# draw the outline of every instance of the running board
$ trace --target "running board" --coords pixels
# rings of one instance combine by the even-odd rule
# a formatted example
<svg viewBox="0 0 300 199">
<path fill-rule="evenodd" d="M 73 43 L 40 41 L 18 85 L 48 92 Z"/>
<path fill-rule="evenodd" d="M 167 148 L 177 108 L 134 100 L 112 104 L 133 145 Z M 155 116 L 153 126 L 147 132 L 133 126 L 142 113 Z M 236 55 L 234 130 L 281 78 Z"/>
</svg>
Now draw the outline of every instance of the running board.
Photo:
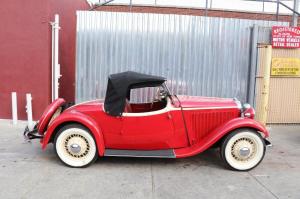
<svg viewBox="0 0 300 199">
<path fill-rule="evenodd" d="M 109 156 L 128 157 L 138 157 L 157 158 L 175 158 L 175 154 L 173 150 L 174 149 L 162 150 L 120 150 L 110 149 L 106 149 L 104 155 L 105 156 Z"/>
</svg>

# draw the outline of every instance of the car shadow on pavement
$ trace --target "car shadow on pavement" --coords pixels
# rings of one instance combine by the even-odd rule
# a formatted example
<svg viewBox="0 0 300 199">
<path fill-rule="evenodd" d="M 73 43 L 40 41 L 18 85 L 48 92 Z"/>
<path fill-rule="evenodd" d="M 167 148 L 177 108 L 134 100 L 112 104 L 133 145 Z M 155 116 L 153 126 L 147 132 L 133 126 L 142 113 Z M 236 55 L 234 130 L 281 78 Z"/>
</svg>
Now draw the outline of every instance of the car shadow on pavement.
<svg viewBox="0 0 300 199">
<path fill-rule="evenodd" d="M 149 158 L 127 157 L 99 157 L 98 159 L 94 164 L 95 167 L 105 165 L 114 166 L 126 165 L 145 166 L 149 165 L 156 166 L 170 166 L 187 168 L 190 167 L 207 167 L 225 170 L 226 169 L 220 156 L 218 148 L 211 148 L 197 155 L 191 157 L 175 159 L 171 158 Z M 46 161 L 50 162 L 54 164 L 60 164 L 61 166 L 65 166 L 59 159 L 55 153 L 52 143 L 44 151 L 37 148 L 40 146 L 36 146 L 29 151 L 35 151 L 36 156 Z"/>
<path fill-rule="evenodd" d="M 208 167 L 220 169 L 224 169 L 224 166 L 219 154 L 219 151 L 216 149 L 210 149 L 208 150 L 195 156 L 184 158 L 175 159 L 169 158 L 149 158 L 127 157 L 102 157 L 98 159 L 95 163 L 96 165 L 101 164 L 106 164 L 115 165 L 113 164 L 138 165 L 144 166 L 150 164 L 154 166 L 172 166 L 181 167 L 185 168 L 194 166 L 201 167 Z"/>
</svg>

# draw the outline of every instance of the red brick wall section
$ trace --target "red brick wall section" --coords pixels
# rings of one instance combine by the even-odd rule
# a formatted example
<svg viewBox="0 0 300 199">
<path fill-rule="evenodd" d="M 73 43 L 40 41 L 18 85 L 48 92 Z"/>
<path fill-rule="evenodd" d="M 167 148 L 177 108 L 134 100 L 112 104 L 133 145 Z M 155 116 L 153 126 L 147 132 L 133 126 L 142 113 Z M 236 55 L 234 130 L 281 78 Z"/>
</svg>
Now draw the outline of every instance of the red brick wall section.
<svg viewBox="0 0 300 199">
<path fill-rule="evenodd" d="M 129 6 L 119 5 L 105 5 L 107 6 L 102 6 L 97 8 L 96 10 L 101 11 L 105 11 L 126 12 L 149 13 L 175 14 L 184 15 L 204 16 L 205 14 L 205 10 L 203 9 L 185 8 L 167 7 L 163 7 L 141 6 L 133 6 L 131 9 Z M 248 19 L 263 20 L 268 20 L 275 21 L 277 17 L 273 14 L 252 13 L 246 12 L 231 11 L 221 10 L 208 10 L 207 12 L 207 16 L 215 17 L 232 18 Z M 278 20 L 281 21 L 291 22 L 291 16 L 287 15 L 280 15 Z M 299 20 L 297 21 L 300 21 L 300 17 Z"/>
</svg>

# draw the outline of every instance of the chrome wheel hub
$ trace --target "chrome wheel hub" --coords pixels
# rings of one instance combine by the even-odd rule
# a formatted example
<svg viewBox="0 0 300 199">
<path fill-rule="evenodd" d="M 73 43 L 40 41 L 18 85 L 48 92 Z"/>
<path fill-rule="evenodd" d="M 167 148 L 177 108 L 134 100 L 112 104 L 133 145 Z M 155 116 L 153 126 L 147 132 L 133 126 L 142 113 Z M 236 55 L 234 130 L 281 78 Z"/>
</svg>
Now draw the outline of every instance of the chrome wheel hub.
<svg viewBox="0 0 300 199">
<path fill-rule="evenodd" d="M 247 147 L 243 147 L 242 149 L 241 147 L 239 154 L 240 152 L 240 156 L 246 157 L 247 156 L 250 154 L 250 149 Z"/>
<path fill-rule="evenodd" d="M 231 154 L 233 158 L 239 161 L 248 161 L 253 158 L 256 153 L 257 149 L 256 143 L 251 139 L 249 138 L 240 138 L 234 142 L 231 148 Z"/>
<path fill-rule="evenodd" d="M 90 149 L 90 146 L 88 140 L 83 136 L 79 134 L 72 134 L 66 138 L 64 145 L 66 152 L 71 156 L 75 158 L 80 158 L 85 157 L 88 153 Z"/>
<path fill-rule="evenodd" d="M 76 153 L 76 154 L 80 152 L 81 151 L 81 147 L 77 144 L 71 144 L 70 147 L 70 149 L 72 153 Z"/>
</svg>

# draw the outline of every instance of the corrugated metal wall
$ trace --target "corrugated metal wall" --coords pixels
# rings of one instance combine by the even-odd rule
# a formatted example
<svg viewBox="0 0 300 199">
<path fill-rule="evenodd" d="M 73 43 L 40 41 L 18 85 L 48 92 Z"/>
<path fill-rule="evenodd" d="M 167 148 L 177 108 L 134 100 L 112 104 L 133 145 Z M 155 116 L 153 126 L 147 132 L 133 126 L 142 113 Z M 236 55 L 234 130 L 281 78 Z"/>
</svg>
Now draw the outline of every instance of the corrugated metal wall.
<svg viewBox="0 0 300 199">
<path fill-rule="evenodd" d="M 104 97 L 107 84 L 107 78 L 109 74 L 130 70 L 151 74 L 164 76 L 168 78 L 168 83 L 173 93 L 180 94 L 227 97 L 236 97 L 243 101 L 247 101 L 247 94 L 250 70 L 250 60 L 251 44 L 256 42 L 251 41 L 251 29 L 254 24 L 261 26 L 282 25 L 287 23 L 238 19 L 204 17 L 198 16 L 140 13 L 102 12 L 81 11 L 77 13 L 77 41 L 76 64 L 76 102 Z M 147 92 L 143 92 L 142 96 L 147 99 Z"/>
</svg>

